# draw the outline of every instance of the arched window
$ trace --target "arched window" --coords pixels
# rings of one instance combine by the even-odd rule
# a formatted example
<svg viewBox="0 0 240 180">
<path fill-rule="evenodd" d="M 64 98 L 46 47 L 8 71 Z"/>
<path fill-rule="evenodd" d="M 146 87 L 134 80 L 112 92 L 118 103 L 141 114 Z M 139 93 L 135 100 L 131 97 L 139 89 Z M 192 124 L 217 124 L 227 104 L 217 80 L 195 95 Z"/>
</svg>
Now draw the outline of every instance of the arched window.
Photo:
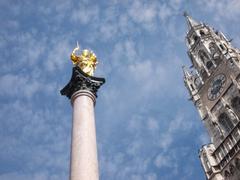
<svg viewBox="0 0 240 180">
<path fill-rule="evenodd" d="M 211 45 L 209 47 L 210 52 L 213 54 L 217 51 L 215 46 Z"/>
<path fill-rule="evenodd" d="M 200 74 L 203 80 L 205 80 L 207 77 L 208 76 L 206 71 L 203 69 L 201 69 L 200 72 Z"/>
<path fill-rule="evenodd" d="M 216 44 L 214 43 L 210 43 L 209 45 L 209 49 L 211 53 L 211 54 L 215 54 L 215 53 L 219 52 L 219 50 Z"/>
<path fill-rule="evenodd" d="M 240 170 L 240 159 L 238 158 L 236 158 L 235 163 L 236 168 L 239 170 Z"/>
<path fill-rule="evenodd" d="M 190 84 L 192 90 L 194 90 L 194 88 L 192 84 Z"/>
<path fill-rule="evenodd" d="M 208 160 L 206 153 L 204 151 L 203 155 L 203 159 L 204 163 L 206 169 L 209 170 L 211 169 L 211 166 Z"/>
<path fill-rule="evenodd" d="M 223 50 L 225 49 L 223 45 L 222 44 L 219 45 L 222 51 Z"/>
<path fill-rule="evenodd" d="M 210 61 L 210 59 L 206 52 L 201 50 L 199 52 L 199 57 L 203 63 L 204 63 L 208 70 L 209 69 L 213 67 L 213 65 L 212 61 Z"/>
<path fill-rule="evenodd" d="M 201 36 L 205 35 L 205 32 L 202 30 L 200 30 L 200 34 Z"/>
<path fill-rule="evenodd" d="M 231 100 L 231 104 L 234 109 L 239 112 L 240 110 L 240 97 L 238 96 L 236 97 L 235 97 Z"/>
<path fill-rule="evenodd" d="M 226 107 L 226 111 L 228 112 L 229 117 L 235 125 L 236 124 L 238 123 L 238 119 L 236 115 L 232 109 L 227 105 Z"/>
<path fill-rule="evenodd" d="M 219 49 L 215 43 L 210 43 L 209 45 L 209 49 L 211 53 L 212 58 L 213 58 L 217 65 L 218 64 L 220 63 L 220 53 Z"/>
<path fill-rule="evenodd" d="M 230 130 L 234 127 L 233 123 L 232 123 L 230 118 L 229 117 L 226 113 L 222 113 L 219 117 L 219 122 L 220 124 L 227 133 L 231 131 Z"/>
<path fill-rule="evenodd" d="M 197 42 L 199 38 L 197 35 L 195 35 L 193 36 L 194 42 Z"/>
</svg>

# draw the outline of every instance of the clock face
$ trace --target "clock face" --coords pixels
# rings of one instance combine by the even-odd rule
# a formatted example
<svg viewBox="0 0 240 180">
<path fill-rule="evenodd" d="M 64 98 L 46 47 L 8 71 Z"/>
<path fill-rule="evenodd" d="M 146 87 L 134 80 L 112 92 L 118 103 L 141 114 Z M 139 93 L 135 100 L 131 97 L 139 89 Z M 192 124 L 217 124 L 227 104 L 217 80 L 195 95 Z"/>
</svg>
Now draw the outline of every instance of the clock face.
<svg viewBox="0 0 240 180">
<path fill-rule="evenodd" d="M 216 76 L 215 76 L 212 81 L 211 80 L 210 86 L 208 90 L 208 96 L 209 100 L 213 100 L 212 101 L 219 97 L 221 94 L 223 92 L 226 81 L 226 76 L 224 74 L 220 74 Z"/>
</svg>

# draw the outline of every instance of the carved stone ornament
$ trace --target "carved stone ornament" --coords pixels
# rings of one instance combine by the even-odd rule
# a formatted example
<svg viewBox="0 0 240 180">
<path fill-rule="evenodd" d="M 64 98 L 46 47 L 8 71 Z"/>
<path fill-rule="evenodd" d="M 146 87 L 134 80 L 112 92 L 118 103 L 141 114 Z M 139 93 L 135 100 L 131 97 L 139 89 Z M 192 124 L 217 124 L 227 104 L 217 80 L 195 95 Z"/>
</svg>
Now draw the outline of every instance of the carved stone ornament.
<svg viewBox="0 0 240 180">
<path fill-rule="evenodd" d="M 61 95 L 65 95 L 66 96 L 70 99 L 73 94 L 79 90 L 88 90 L 94 94 L 97 98 L 97 91 L 100 87 L 101 85 L 105 83 L 105 79 L 103 78 L 102 78 L 91 76 L 85 73 L 77 66 L 75 66 L 72 71 L 72 75 L 71 79 L 67 85 L 60 91 Z"/>
</svg>

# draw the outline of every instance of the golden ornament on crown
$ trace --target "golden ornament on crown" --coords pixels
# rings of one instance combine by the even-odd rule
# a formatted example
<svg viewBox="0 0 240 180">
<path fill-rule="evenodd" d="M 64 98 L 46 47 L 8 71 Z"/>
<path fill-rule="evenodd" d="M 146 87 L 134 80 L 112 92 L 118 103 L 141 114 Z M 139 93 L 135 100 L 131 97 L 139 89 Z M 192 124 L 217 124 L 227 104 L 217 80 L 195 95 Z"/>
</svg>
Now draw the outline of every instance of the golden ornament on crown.
<svg viewBox="0 0 240 180">
<path fill-rule="evenodd" d="M 78 56 L 77 51 L 81 51 L 77 42 L 77 47 L 72 51 L 71 56 L 72 63 L 77 66 L 85 73 L 91 76 L 93 76 L 95 70 L 98 63 L 97 58 L 93 51 L 86 49 L 82 50 L 79 54 Z"/>
</svg>

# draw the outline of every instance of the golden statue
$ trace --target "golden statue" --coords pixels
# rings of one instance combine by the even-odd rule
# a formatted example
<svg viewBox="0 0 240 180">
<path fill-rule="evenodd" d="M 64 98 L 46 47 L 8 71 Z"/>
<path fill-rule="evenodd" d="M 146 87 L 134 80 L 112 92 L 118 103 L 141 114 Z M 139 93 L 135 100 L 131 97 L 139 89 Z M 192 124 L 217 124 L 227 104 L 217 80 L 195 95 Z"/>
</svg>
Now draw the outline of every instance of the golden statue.
<svg viewBox="0 0 240 180">
<path fill-rule="evenodd" d="M 80 49 L 78 43 L 76 49 L 75 47 L 71 54 L 71 59 L 74 65 L 79 66 L 82 71 L 87 74 L 91 76 L 93 76 L 95 70 L 98 63 L 96 55 L 91 51 L 86 49 L 81 52 L 80 55 L 77 55 L 76 52 L 81 50 Z"/>
</svg>

